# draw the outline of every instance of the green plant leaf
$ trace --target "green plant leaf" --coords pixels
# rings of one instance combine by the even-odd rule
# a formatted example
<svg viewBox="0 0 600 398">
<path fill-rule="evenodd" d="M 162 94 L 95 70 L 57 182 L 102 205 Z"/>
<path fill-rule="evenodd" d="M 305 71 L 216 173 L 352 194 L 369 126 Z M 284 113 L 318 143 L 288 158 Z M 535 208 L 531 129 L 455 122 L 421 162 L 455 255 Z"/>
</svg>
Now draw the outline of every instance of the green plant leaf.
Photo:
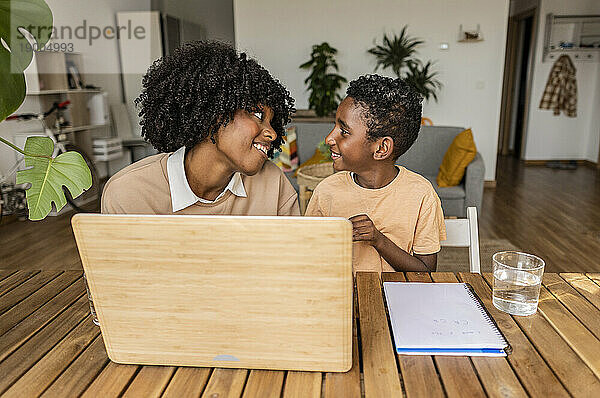
<svg viewBox="0 0 600 398">
<path fill-rule="evenodd" d="M 0 122 L 8 116 L 16 111 L 23 101 L 25 97 L 26 87 L 25 79 L 23 73 L 10 73 L 10 54 L 0 43 Z"/>
<path fill-rule="evenodd" d="M 8 47 L 9 51 L 0 43 L 0 122 L 15 111 L 24 100 L 26 89 L 23 73 L 32 60 L 34 48 L 42 48 L 50 38 L 52 31 L 53 19 L 51 10 L 43 0 L 0 0 L 0 37 Z M 19 29 L 29 31 L 37 43 L 30 43 Z"/>
<path fill-rule="evenodd" d="M 66 186 L 74 199 L 91 187 L 92 183 L 91 173 L 83 157 L 77 152 L 71 151 L 63 153 L 55 158 L 52 157 L 54 145 L 51 139 L 47 137 L 28 137 L 25 146 L 25 165 L 31 168 L 17 172 L 17 184 L 31 183 L 31 187 L 26 192 L 30 220 L 40 220 L 46 217 L 52 208 L 53 201 L 58 212 L 67 202 L 62 187 Z"/>
<path fill-rule="evenodd" d="M 437 103 L 437 92 L 442 86 L 441 82 L 436 79 L 438 73 L 430 70 L 433 64 L 430 60 L 424 65 L 420 62 L 414 61 L 408 62 L 408 70 L 404 80 L 410 84 L 428 101 L 431 96 Z"/>
<path fill-rule="evenodd" d="M 382 40 L 383 45 L 377 45 L 366 51 L 375 57 L 376 61 L 375 72 L 380 68 L 384 69 L 391 67 L 393 72 L 399 77 L 401 77 L 401 70 L 409 63 L 416 52 L 417 47 L 424 43 L 424 41 L 407 36 L 407 26 L 404 26 L 399 36 L 394 34 L 390 37 L 385 33 Z"/>
<path fill-rule="evenodd" d="M 337 107 L 340 96 L 336 92 L 347 79 L 336 73 L 328 73 L 328 70 L 338 70 L 338 65 L 334 58 L 337 50 L 331 47 L 326 41 L 322 43 L 312 46 L 312 51 L 310 60 L 300 65 L 300 68 L 307 69 L 312 69 L 309 75 L 303 82 L 308 85 L 307 91 L 310 91 L 309 100 L 309 109 L 314 109 L 317 116 L 323 116 L 331 114 Z"/>
</svg>

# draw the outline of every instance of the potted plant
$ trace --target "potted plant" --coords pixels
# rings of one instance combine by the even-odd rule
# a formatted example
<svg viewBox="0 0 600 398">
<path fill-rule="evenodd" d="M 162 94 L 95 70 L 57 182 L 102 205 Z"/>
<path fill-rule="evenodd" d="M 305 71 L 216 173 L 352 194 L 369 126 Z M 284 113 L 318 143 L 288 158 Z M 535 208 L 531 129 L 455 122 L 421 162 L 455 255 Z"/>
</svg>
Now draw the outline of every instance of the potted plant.
<svg viewBox="0 0 600 398">
<path fill-rule="evenodd" d="M 336 92 L 342 87 L 340 86 L 348 80 L 331 70 L 338 71 L 338 66 L 334 58 L 337 50 L 331 47 L 327 42 L 312 46 L 311 59 L 299 66 L 303 69 L 312 69 L 310 74 L 303 83 L 308 84 L 308 91 L 310 91 L 309 102 L 309 109 L 313 109 L 318 116 L 325 116 L 330 114 L 336 110 L 339 102 L 343 98 Z"/>
<path fill-rule="evenodd" d="M 437 103 L 437 92 L 441 89 L 442 85 L 441 82 L 436 79 L 438 73 L 430 70 L 433 62 L 429 61 L 424 65 L 418 60 L 407 63 L 408 69 L 403 79 L 409 83 L 428 101 L 431 96 Z"/>
<path fill-rule="evenodd" d="M 376 63 L 375 72 L 380 68 L 385 69 L 390 67 L 396 76 L 412 84 L 417 91 L 427 100 L 432 97 L 437 103 L 437 94 L 442 86 L 441 82 L 436 78 L 438 73 L 431 70 L 432 62 L 430 61 L 424 64 L 420 60 L 415 57 L 418 47 L 425 42 L 407 35 L 407 26 L 404 26 L 399 36 L 394 34 L 390 37 L 384 33 L 382 44 L 369 49 L 368 53 L 376 57 Z"/>
<path fill-rule="evenodd" d="M 33 48 L 43 48 L 48 41 L 52 32 L 53 20 L 52 12 L 44 0 L 5 0 L 0 8 L 0 21 L 4 21 L 0 28 L 0 37 L 11 51 L 0 45 L 0 123 L 16 111 L 25 99 L 26 85 L 23 72 L 31 63 L 33 56 Z M 83 157 L 77 152 L 65 152 L 53 158 L 54 145 L 50 137 L 28 137 L 23 150 L 0 136 L 0 141 L 24 155 L 25 164 L 29 169 L 17 172 L 17 183 L 22 184 L 31 183 L 26 192 L 30 220 L 40 220 L 48 215 L 54 202 L 57 212 L 65 206 L 66 200 L 62 188 L 69 185 L 72 197 L 76 198 L 85 190 L 90 188 L 92 181 L 91 173 Z M 26 26 L 34 28 L 29 32 L 37 43 L 30 43 L 18 29 Z"/>
</svg>

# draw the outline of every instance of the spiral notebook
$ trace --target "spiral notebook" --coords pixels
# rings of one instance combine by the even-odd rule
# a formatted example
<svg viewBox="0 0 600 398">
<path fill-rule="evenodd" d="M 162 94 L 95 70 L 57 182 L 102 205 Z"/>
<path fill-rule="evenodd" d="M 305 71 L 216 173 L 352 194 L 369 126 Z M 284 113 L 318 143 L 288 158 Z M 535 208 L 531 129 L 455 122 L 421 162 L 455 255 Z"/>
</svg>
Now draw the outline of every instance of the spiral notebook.
<svg viewBox="0 0 600 398">
<path fill-rule="evenodd" d="M 468 283 L 424 283 L 402 282 L 386 282 L 383 284 L 393 332 L 395 347 L 398 354 L 415 355 L 491 356 L 506 356 L 511 350 L 510 346 L 476 294 Z"/>
</svg>

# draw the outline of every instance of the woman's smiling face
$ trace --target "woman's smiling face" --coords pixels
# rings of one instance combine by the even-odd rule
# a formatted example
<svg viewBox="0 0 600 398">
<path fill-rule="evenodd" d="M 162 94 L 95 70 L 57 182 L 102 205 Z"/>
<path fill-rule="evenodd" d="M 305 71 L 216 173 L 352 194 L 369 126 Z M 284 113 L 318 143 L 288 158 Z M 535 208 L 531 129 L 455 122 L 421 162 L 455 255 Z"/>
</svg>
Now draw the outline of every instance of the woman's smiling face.
<svg viewBox="0 0 600 398">
<path fill-rule="evenodd" d="M 362 106 L 354 101 L 351 97 L 347 97 L 339 104 L 336 114 L 335 126 L 324 141 L 330 146 L 334 168 L 337 171 L 347 170 L 359 173 L 364 170 L 368 170 L 373 160 L 373 149 L 371 148 L 374 143 L 367 139 L 367 127 L 362 118 L 362 114 L 364 110 Z"/>
<path fill-rule="evenodd" d="M 236 111 L 233 120 L 229 122 L 226 126 L 220 128 L 217 134 L 216 141 L 217 148 L 233 172 L 237 171 L 247 175 L 253 175 L 259 172 L 268 158 L 268 153 L 271 148 L 272 142 L 277 138 L 277 134 L 270 124 L 273 117 L 273 110 L 267 106 L 262 106 L 258 111 L 250 112 L 243 110 Z"/>
</svg>

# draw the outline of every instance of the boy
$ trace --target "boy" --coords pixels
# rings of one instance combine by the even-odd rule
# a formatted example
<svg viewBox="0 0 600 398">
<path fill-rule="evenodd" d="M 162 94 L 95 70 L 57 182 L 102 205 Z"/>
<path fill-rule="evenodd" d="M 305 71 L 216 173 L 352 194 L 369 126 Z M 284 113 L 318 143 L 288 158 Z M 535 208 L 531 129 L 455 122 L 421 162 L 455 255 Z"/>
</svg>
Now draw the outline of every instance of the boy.
<svg viewBox="0 0 600 398">
<path fill-rule="evenodd" d="M 326 138 L 326 143 L 330 146 L 334 169 L 339 172 L 322 181 L 315 190 L 306 211 L 306 216 L 338 216 L 349 218 L 353 225 L 353 271 L 436 271 L 437 253 L 440 249 L 440 240 L 446 240 L 445 226 L 440 200 L 430 183 L 424 177 L 394 164 L 398 157 L 407 151 L 416 139 L 420 128 L 422 97 L 404 81 L 375 75 L 365 75 L 349 83 L 346 96 L 337 109 L 335 127 Z"/>
<path fill-rule="evenodd" d="M 294 102 L 288 91 L 261 66 L 243 53 L 239 54 L 230 46 L 216 42 L 190 42 L 175 50 L 173 54 L 155 61 L 143 79 L 143 90 L 136 102 L 140 107 L 142 136 L 162 153 L 141 160 L 116 173 L 106 184 L 102 197 L 102 213 L 158 214 L 281 215 L 300 215 L 296 192 L 281 170 L 267 159 L 280 147 L 285 133 L 284 126 L 289 122 Z"/>
</svg>

